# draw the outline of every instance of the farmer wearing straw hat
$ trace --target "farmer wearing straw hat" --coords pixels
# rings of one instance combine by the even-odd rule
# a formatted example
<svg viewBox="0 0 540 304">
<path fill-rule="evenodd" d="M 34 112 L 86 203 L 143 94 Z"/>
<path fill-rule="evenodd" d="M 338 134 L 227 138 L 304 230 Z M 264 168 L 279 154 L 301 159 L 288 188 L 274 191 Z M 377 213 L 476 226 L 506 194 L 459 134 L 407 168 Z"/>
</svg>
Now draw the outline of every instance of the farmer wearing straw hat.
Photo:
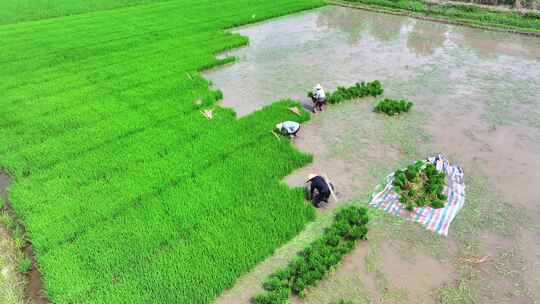
<svg viewBox="0 0 540 304">
<path fill-rule="evenodd" d="M 331 194 L 330 184 L 321 176 L 314 174 L 309 174 L 306 183 L 310 183 L 309 199 L 313 201 L 314 205 L 319 208 L 322 201 L 328 203 L 328 200 Z"/>
<path fill-rule="evenodd" d="M 314 90 L 312 100 L 315 106 L 314 107 L 314 112 L 318 111 L 316 110 L 322 111 L 323 107 L 326 103 L 326 95 L 324 90 L 320 84 L 317 84 L 314 88 Z"/>
<path fill-rule="evenodd" d="M 296 122 L 290 121 L 286 121 L 281 123 L 276 124 L 276 128 L 280 133 L 284 135 L 288 135 L 292 138 L 296 136 L 300 129 L 300 124 Z"/>
</svg>

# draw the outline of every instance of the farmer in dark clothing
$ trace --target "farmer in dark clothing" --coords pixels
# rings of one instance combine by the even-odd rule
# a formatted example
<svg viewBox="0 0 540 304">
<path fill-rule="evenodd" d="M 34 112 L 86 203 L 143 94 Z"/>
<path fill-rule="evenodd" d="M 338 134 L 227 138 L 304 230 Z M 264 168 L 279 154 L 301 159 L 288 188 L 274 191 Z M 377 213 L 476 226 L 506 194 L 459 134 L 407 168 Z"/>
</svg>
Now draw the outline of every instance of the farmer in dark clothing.
<svg viewBox="0 0 540 304">
<path fill-rule="evenodd" d="M 326 180 L 322 177 L 314 174 L 310 174 L 306 183 L 310 183 L 309 195 L 309 199 L 311 199 L 316 207 L 319 209 L 321 202 L 327 202 L 331 194 L 331 190 Z"/>
</svg>

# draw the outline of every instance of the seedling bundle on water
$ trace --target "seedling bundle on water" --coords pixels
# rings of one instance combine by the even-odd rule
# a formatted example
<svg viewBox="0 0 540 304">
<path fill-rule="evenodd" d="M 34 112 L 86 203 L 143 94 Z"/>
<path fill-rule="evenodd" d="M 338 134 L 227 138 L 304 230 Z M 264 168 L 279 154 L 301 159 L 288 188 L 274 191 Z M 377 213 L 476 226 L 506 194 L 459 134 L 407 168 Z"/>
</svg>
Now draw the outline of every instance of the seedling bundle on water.
<svg viewBox="0 0 540 304">
<path fill-rule="evenodd" d="M 400 194 L 400 203 L 405 204 L 407 211 L 412 211 L 417 207 L 429 206 L 433 208 L 443 208 L 448 196 L 443 194 L 444 188 L 446 184 L 446 176 L 445 172 L 439 172 L 434 164 L 418 161 L 403 170 L 397 170 L 394 175 L 393 185 L 396 193 Z"/>
<path fill-rule="evenodd" d="M 394 114 L 399 114 L 402 112 L 408 112 L 413 105 L 413 103 L 409 101 L 405 100 L 396 100 L 385 98 L 377 103 L 374 110 L 376 112 L 383 112 L 391 116 L 396 115 Z"/>
</svg>

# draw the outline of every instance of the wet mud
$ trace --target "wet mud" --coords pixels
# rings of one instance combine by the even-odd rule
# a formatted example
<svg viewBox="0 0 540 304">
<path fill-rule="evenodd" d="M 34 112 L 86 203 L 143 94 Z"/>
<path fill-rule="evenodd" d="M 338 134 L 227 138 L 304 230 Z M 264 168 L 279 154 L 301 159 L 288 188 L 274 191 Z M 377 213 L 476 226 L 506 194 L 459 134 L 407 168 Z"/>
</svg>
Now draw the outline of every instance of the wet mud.
<svg viewBox="0 0 540 304">
<path fill-rule="evenodd" d="M 223 106 L 235 108 L 239 115 L 245 115 L 276 100 L 289 97 L 306 102 L 305 92 L 318 82 L 331 90 L 340 85 L 348 85 L 357 81 L 382 80 L 386 97 L 405 98 L 415 102 L 412 113 L 402 117 L 386 118 L 372 113 L 374 99 L 365 99 L 331 107 L 325 112 L 313 116 L 293 143 L 301 150 L 314 155 L 314 163 L 287 176 L 286 182 L 293 186 L 302 186 L 307 173 L 326 173 L 335 185 L 339 201 L 326 207 L 322 213 L 348 201 L 364 201 L 377 183 L 392 170 L 419 157 L 441 152 L 463 167 L 467 176 L 486 177 L 488 187 L 479 194 L 507 204 L 512 211 L 515 228 L 484 234 L 472 241 L 474 249 L 490 257 L 490 262 L 462 266 L 470 250 L 457 244 L 464 239 L 451 229 L 449 238 L 438 242 L 446 246 L 449 262 L 444 265 L 434 262 L 415 264 L 415 279 L 405 276 L 412 271 L 411 264 L 392 254 L 392 249 L 408 246 L 389 240 L 378 255 L 386 261 L 381 273 L 405 273 L 397 282 L 395 275 L 385 276 L 391 286 L 398 288 L 388 293 L 398 295 L 401 288 L 419 303 L 433 301 L 438 297 L 429 291 L 445 285 L 454 286 L 458 268 L 472 269 L 482 274 L 486 288 L 475 286 L 475 297 L 481 301 L 523 303 L 540 300 L 540 241 L 540 200 L 535 190 L 540 179 L 540 38 L 488 31 L 339 7 L 327 7 L 313 11 L 235 30 L 250 38 L 250 46 L 228 53 L 240 57 L 236 64 L 206 72 L 205 76 L 224 92 Z M 348 258 L 336 272 L 346 271 L 350 277 L 369 276 L 361 271 L 360 258 Z M 352 290 L 361 285 L 371 299 L 379 298 L 381 303 L 396 302 L 370 287 L 375 283 L 356 281 L 357 285 L 346 285 Z M 322 299 L 330 299 L 323 292 L 313 291 L 316 296 L 306 298 L 305 303 L 326 303 Z M 436 272 L 444 274 L 439 278 L 429 278 L 433 285 L 420 281 L 424 275 Z M 420 233 L 413 229 L 401 237 L 413 240 Z M 428 261 L 431 253 L 419 250 L 414 254 Z M 403 136 L 415 137 L 418 142 L 411 142 Z M 479 210 L 496 214 L 501 210 Z M 491 205 L 495 209 L 505 205 Z"/>
<path fill-rule="evenodd" d="M 358 119 L 371 112 L 371 103 L 363 102 L 352 102 L 337 109 L 313 116 L 310 122 L 294 140 L 295 145 L 299 150 L 315 155 L 315 161 L 311 164 L 297 170 L 284 179 L 291 186 L 298 187 L 303 185 L 307 175 L 311 173 L 326 175 L 336 187 L 337 202 L 333 201 L 324 206 L 323 211 L 337 207 L 344 203 L 366 197 L 371 188 L 378 182 L 371 174 L 369 164 L 377 162 L 395 162 L 399 158 L 400 152 L 387 143 L 371 141 L 369 137 L 365 136 L 365 132 L 369 132 L 369 128 L 360 129 L 363 123 Z M 374 121 L 370 128 L 375 129 L 383 121 Z M 346 114 L 350 119 L 344 118 Z"/>
<path fill-rule="evenodd" d="M 372 250 L 369 242 L 363 242 L 351 253 L 345 258 L 341 266 L 329 275 L 323 282 L 312 289 L 304 299 L 294 297 L 291 302 L 297 304 L 314 303 L 312 304 L 335 303 L 341 299 L 360 299 L 370 303 L 435 303 L 432 294 L 436 288 L 453 280 L 452 273 L 453 269 L 428 255 L 419 253 L 410 259 L 405 259 L 389 244 L 384 244 L 378 249 L 378 266 L 369 270 L 366 261 Z M 343 288 L 344 284 L 348 288 Z M 336 294 L 336 290 L 341 291 Z"/>
<path fill-rule="evenodd" d="M 433 303 L 435 302 L 432 296 L 433 291 L 444 284 L 450 282 L 452 278 L 453 267 L 443 264 L 427 254 L 419 252 L 407 259 L 398 253 L 396 249 L 387 244 L 382 244 L 380 251 L 380 271 L 388 278 L 390 289 L 406 291 L 407 302 L 414 303 Z"/>
<path fill-rule="evenodd" d="M 26 243 L 22 250 L 25 255 L 31 259 L 32 263 L 32 267 L 29 272 L 25 275 L 26 279 L 26 283 L 25 290 L 27 298 L 33 303 L 38 304 L 46 304 L 51 303 L 48 299 L 44 291 L 44 285 L 42 279 L 41 274 L 37 268 L 35 258 L 31 244 Z M 10 217 L 15 218 L 15 213 L 11 208 L 7 190 L 11 183 L 11 178 L 6 174 L 0 171 L 0 196 L 6 204 L 3 209 Z M 11 232 L 2 227 L 2 231 L 5 232 L 0 237 L 11 238 Z M 16 221 L 24 235 L 24 229 L 18 221 Z"/>
</svg>

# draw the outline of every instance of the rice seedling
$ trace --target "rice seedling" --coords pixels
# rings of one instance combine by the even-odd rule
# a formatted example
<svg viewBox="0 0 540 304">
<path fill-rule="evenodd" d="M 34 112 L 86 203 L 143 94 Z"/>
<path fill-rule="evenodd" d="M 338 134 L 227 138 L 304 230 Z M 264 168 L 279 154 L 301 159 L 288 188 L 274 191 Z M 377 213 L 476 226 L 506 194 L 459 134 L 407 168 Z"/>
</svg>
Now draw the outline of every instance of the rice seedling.
<svg viewBox="0 0 540 304">
<path fill-rule="evenodd" d="M 12 230 L 15 229 L 16 225 L 16 223 L 14 219 L 9 215 L 7 211 L 3 210 L 0 210 L 1 214 L 0 215 L 0 221 L 8 230 Z"/>
<path fill-rule="evenodd" d="M 332 104 L 336 104 L 344 101 L 362 97 L 371 96 L 375 97 L 381 95 L 383 92 L 382 84 L 377 80 L 370 82 L 365 82 L 357 83 L 350 87 L 338 87 L 335 91 L 327 92 L 327 101 Z M 311 99 L 314 97 L 313 92 L 309 91 L 306 96 Z"/>
<path fill-rule="evenodd" d="M 310 162 L 312 158 L 295 150 L 288 140 L 277 141 L 268 131 L 279 121 L 292 120 L 303 122 L 310 118 L 307 112 L 292 113 L 289 108 L 301 106 L 297 102 L 283 100 L 239 120 L 233 111 L 217 106 L 223 93 L 211 90 L 198 71 L 231 61 L 216 59 L 215 53 L 247 44 L 247 38 L 223 30 L 233 27 L 323 5 L 320 0 L 238 1 L 196 1 L 180 0 L 54 19 L 0 26 L 1 51 L 0 102 L 0 167 L 5 168 L 14 181 L 10 188 L 10 201 L 27 234 L 19 239 L 31 242 L 48 296 L 53 303 L 207 303 L 233 284 L 237 278 L 298 233 L 314 216 L 314 209 L 305 203 L 302 190 L 288 188 L 279 181 L 294 170 Z M 12 231 L 16 224 L 9 216 L 2 216 Z M 212 119 L 208 119 L 199 112 L 212 108 Z M 23 259 L 20 270 L 27 271 L 31 267 Z"/>
<path fill-rule="evenodd" d="M 409 101 L 405 100 L 395 100 L 386 98 L 384 99 L 379 101 L 376 106 L 375 105 L 374 111 L 378 113 L 382 112 L 387 114 L 391 116 L 402 113 L 403 112 L 408 112 L 413 105 L 413 103 Z"/>
<path fill-rule="evenodd" d="M 324 278 L 326 274 L 342 260 L 342 258 L 354 248 L 357 241 L 361 240 L 365 240 L 368 232 L 367 225 L 369 219 L 366 208 L 353 205 L 340 210 L 335 216 L 334 223 L 324 231 L 323 236 L 313 242 L 300 252 L 297 255 L 286 267 L 280 269 L 270 276 L 267 279 L 263 284 L 264 292 L 252 298 L 252 303 L 257 304 L 273 304 L 286 303 L 291 292 L 303 298 L 306 289 Z"/>
<path fill-rule="evenodd" d="M 17 226 L 12 232 L 12 238 L 15 246 L 17 250 L 22 250 L 25 245 L 26 245 L 25 238 L 24 234 L 20 226 Z"/>
<path fill-rule="evenodd" d="M 29 272 L 32 268 L 32 264 L 31 260 L 27 258 L 24 254 L 23 255 L 22 253 L 18 255 L 17 260 L 18 266 L 17 268 L 20 273 L 25 274 Z"/>
<path fill-rule="evenodd" d="M 0 24 L 16 23 L 25 21 L 45 19 L 50 18 L 96 11 L 105 10 L 135 5 L 146 4 L 163 1 L 161 0 L 135 0 L 113 1 L 86 0 L 88 1 L 77 0 L 73 1 L 55 0 L 45 2 L 37 0 L 31 0 L 23 3 L 10 1 L 4 1 L 0 2 Z"/>
<path fill-rule="evenodd" d="M 397 170 L 394 174 L 393 186 L 395 190 L 400 196 L 399 201 L 406 206 L 406 210 L 412 211 L 417 207 L 422 207 L 429 206 L 433 208 L 442 208 L 448 198 L 443 192 L 446 184 L 446 175 L 444 171 L 439 172 L 433 164 L 422 161 L 418 161 L 402 170 Z"/>
</svg>

